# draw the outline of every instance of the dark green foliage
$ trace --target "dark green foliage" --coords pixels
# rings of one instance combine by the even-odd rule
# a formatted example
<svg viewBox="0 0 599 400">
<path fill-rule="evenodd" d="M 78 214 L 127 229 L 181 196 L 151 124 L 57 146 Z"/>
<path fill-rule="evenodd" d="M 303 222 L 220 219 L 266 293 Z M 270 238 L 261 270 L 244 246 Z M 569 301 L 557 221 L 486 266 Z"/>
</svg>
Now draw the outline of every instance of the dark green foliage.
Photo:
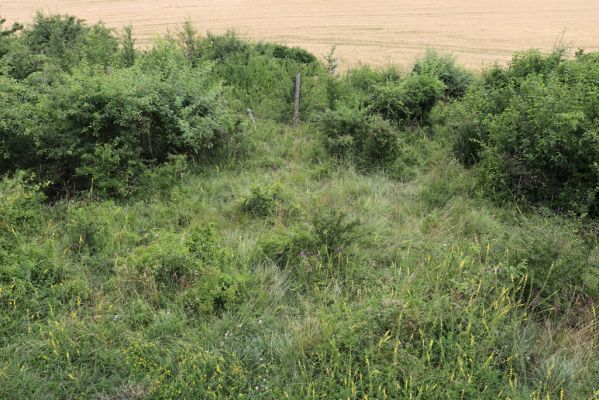
<svg viewBox="0 0 599 400">
<path fill-rule="evenodd" d="M 320 119 L 320 127 L 325 136 L 326 146 L 330 153 L 339 157 L 351 158 L 364 167 L 383 167 L 394 161 L 399 148 L 399 134 L 396 128 L 378 116 L 370 116 L 363 110 L 356 110 L 340 106 L 336 111 L 327 110 Z"/>
<path fill-rule="evenodd" d="M 577 291 L 596 294 L 599 288 L 591 276 L 599 274 L 599 264 L 596 259 L 590 257 L 591 246 L 586 243 L 580 233 L 579 223 L 560 220 L 554 216 L 542 217 L 533 216 L 522 221 L 518 226 L 513 227 L 493 245 L 494 255 L 500 261 L 515 268 L 518 274 L 525 277 L 526 283 L 522 288 L 522 296 L 542 309 L 553 307 L 555 304 L 567 306 L 568 302 Z M 582 221 L 585 226 L 589 222 Z"/>
<path fill-rule="evenodd" d="M 366 135 L 368 130 L 368 121 L 365 113 L 360 110 L 355 110 L 345 107 L 341 107 L 334 111 L 328 109 L 322 116 L 320 120 L 320 128 L 324 134 L 327 148 L 330 153 L 339 157 L 346 157 L 351 156 L 356 146 L 357 139 Z"/>
<path fill-rule="evenodd" d="M 398 69 L 394 65 L 384 69 L 378 70 L 366 65 L 349 70 L 345 76 L 334 80 L 335 88 L 335 101 L 351 107 L 364 107 L 374 95 L 378 87 L 389 84 L 398 84 L 402 77 Z"/>
<path fill-rule="evenodd" d="M 111 31 L 100 24 L 88 27 L 83 21 L 72 16 L 53 15 L 47 16 L 38 12 L 35 18 L 33 25 L 25 30 L 23 38 L 33 53 L 42 54 L 50 58 L 63 68 L 67 69 L 76 65 L 84 60 L 93 64 L 112 65 L 118 45 L 117 39 L 112 35 Z"/>
<path fill-rule="evenodd" d="M 289 200 L 283 188 L 280 184 L 272 184 L 265 187 L 261 186 L 253 186 L 249 194 L 241 200 L 239 206 L 241 211 L 253 217 L 266 217 L 287 212 Z"/>
<path fill-rule="evenodd" d="M 31 131 L 34 125 L 33 120 L 36 111 L 32 103 L 36 100 L 36 95 L 32 89 L 19 83 L 12 78 L 0 75 L 0 173 L 5 173 L 17 169 L 21 166 L 36 163 L 36 146 L 32 138 Z"/>
<path fill-rule="evenodd" d="M 445 54 L 440 54 L 433 50 L 428 50 L 423 58 L 417 61 L 412 72 L 423 75 L 428 75 L 436 77 L 445 85 L 445 97 L 449 99 L 454 99 L 462 97 L 474 80 L 474 76 L 469 72 L 460 66 L 456 65 L 455 60 L 451 55 Z"/>
<path fill-rule="evenodd" d="M 0 61 L 10 50 L 11 45 L 14 41 L 15 34 L 23 29 L 22 25 L 18 23 L 14 23 L 11 28 L 5 29 L 3 25 L 6 21 L 6 19 L 0 17 Z M 0 62 L 0 66 L 2 65 Z"/>
<path fill-rule="evenodd" d="M 22 136 L 7 135 L 12 142 L 5 141 L 7 160 L 6 168 L 35 168 L 42 179 L 52 181 L 55 189 L 78 190 L 93 187 L 103 194 L 128 195 L 134 180 L 148 163 L 165 162 L 170 153 L 184 153 L 201 161 L 210 159 L 235 136 L 239 129 L 234 118 L 228 113 L 223 92 L 220 86 L 212 84 L 205 69 L 190 69 L 173 70 L 167 77 L 137 68 L 114 71 L 110 74 L 91 69 L 75 70 L 37 99 L 30 129 L 23 128 Z M 27 157 L 18 157 L 19 151 L 31 150 Z"/>
<path fill-rule="evenodd" d="M 347 249 L 359 236 L 358 228 L 361 224 L 359 220 L 351 217 L 345 211 L 334 209 L 329 209 L 318 212 L 314 215 L 311 222 L 313 227 L 312 232 L 316 243 L 320 251 L 330 257 Z"/>
<path fill-rule="evenodd" d="M 136 247 L 127 258 L 127 265 L 135 269 L 129 272 L 138 276 L 142 275 L 151 280 L 140 287 L 150 301 L 156 301 L 153 290 L 147 288 L 156 285 L 163 290 L 166 296 L 175 296 L 177 301 L 186 312 L 192 315 L 207 315 L 224 310 L 227 305 L 237 302 L 243 288 L 245 279 L 244 274 L 240 271 L 228 273 L 231 257 L 228 251 L 216 239 L 214 229 L 210 226 L 193 227 L 187 236 L 166 232 L 147 245 Z"/>
<path fill-rule="evenodd" d="M 221 62 L 225 61 L 227 59 L 236 55 L 243 55 L 249 57 L 250 44 L 241 40 L 234 31 L 228 31 L 222 35 L 216 35 L 209 33 L 206 38 L 205 50 L 207 58 L 213 60 Z"/>
<path fill-rule="evenodd" d="M 124 67 L 130 67 L 134 65 L 136 57 L 135 41 L 133 37 L 133 31 L 131 25 L 124 27 L 123 31 L 123 35 L 121 39 L 121 56 Z"/>
<path fill-rule="evenodd" d="M 0 174 L 21 169 L 35 170 L 40 180 L 51 182 L 49 189 L 57 194 L 90 189 L 100 195 L 126 196 L 132 193 L 134 184 L 147 167 L 165 162 L 171 154 L 184 154 L 199 162 L 216 161 L 225 154 L 220 151 L 230 145 L 241 130 L 238 119 L 230 112 L 226 90 L 222 88 L 211 69 L 203 65 L 191 66 L 184 55 L 172 41 L 164 41 L 138 57 L 130 28 L 126 28 L 121 50 L 111 31 L 101 25 L 89 26 L 79 19 L 69 16 L 37 14 L 34 24 L 17 37 L 7 33 L 2 40 L 10 39 L 6 54 L 0 58 L 0 111 Z"/>
<path fill-rule="evenodd" d="M 283 45 L 270 43 L 258 43 L 256 46 L 256 51 L 261 54 L 274 57 L 275 59 L 286 60 L 299 64 L 316 64 L 318 61 L 315 56 L 304 49 L 296 47 L 291 48 Z"/>
<path fill-rule="evenodd" d="M 442 98 L 445 87 L 443 83 L 436 77 L 432 75 L 422 74 L 410 74 L 398 83 L 390 83 L 375 87 L 374 93 L 368 103 L 368 111 L 380 114 L 384 118 L 395 123 L 399 126 L 408 126 L 416 124 L 424 125 L 428 123 L 428 117 L 431 110 L 438 100 Z"/>
<path fill-rule="evenodd" d="M 300 227 L 294 229 L 288 228 L 283 232 L 276 233 L 263 238 L 260 243 L 260 247 L 262 255 L 282 268 L 288 267 L 293 268 L 303 257 L 307 257 L 308 254 L 313 255 L 312 252 L 316 252 L 317 246 L 314 241 L 314 238 L 309 231 Z"/>
<path fill-rule="evenodd" d="M 460 159 L 468 165 L 480 161 L 480 171 L 484 184 L 499 198 L 516 199 L 537 204 L 543 204 L 554 209 L 565 208 L 576 212 L 597 215 L 599 208 L 597 193 L 599 178 L 596 162 L 599 156 L 598 131 L 599 111 L 596 100 L 598 90 L 599 63 L 592 58 L 562 61 L 562 50 L 558 50 L 546 56 L 534 51 L 516 56 L 507 70 L 495 68 L 486 73 L 481 84 L 475 85 L 465 99 L 463 105 L 457 105 L 451 118 L 456 138 L 456 150 Z"/>
<path fill-rule="evenodd" d="M 135 193 L 138 197 L 145 198 L 160 197 L 167 198 L 173 188 L 177 186 L 190 172 L 191 164 L 187 156 L 179 154 L 168 155 L 167 161 L 162 164 L 145 169 L 142 174 L 137 180 L 138 184 L 134 189 Z"/>
<path fill-rule="evenodd" d="M 400 146 L 400 141 L 399 134 L 396 128 L 387 121 L 377 116 L 370 117 L 367 134 L 358 141 L 361 162 L 366 165 L 377 166 L 387 166 L 395 160 L 398 154 Z"/>
<path fill-rule="evenodd" d="M 340 255 L 346 251 L 359 236 L 358 229 L 360 225 L 359 220 L 350 218 L 346 213 L 339 210 L 332 209 L 318 212 L 314 215 L 307 227 L 298 227 L 263 238 L 261 244 L 262 253 L 281 267 L 300 268 L 299 264 L 304 260 L 315 257 L 325 261 L 340 260 Z"/>
</svg>

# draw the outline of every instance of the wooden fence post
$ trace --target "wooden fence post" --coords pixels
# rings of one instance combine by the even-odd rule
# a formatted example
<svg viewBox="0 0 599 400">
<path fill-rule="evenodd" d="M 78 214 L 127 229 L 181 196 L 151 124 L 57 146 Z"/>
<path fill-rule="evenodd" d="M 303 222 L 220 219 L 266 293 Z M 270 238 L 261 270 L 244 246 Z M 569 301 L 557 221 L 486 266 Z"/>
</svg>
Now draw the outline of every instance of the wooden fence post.
<svg viewBox="0 0 599 400">
<path fill-rule="evenodd" d="M 300 118 L 300 102 L 301 80 L 301 75 L 299 72 L 296 76 L 295 81 L 295 101 L 294 105 L 293 124 L 297 126 L 298 124 L 299 126 Z"/>
</svg>

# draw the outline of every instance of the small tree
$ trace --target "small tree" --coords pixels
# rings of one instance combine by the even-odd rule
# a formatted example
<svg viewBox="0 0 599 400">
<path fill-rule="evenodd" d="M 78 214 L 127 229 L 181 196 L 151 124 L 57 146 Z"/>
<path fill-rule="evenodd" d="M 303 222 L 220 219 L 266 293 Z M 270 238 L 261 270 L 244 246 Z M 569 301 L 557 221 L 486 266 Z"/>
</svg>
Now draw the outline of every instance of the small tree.
<svg viewBox="0 0 599 400">
<path fill-rule="evenodd" d="M 187 59 L 188 59 L 192 66 L 195 66 L 200 55 L 200 43 L 199 36 L 192 23 L 188 18 L 184 24 L 181 31 L 178 34 L 183 51 Z"/>
<path fill-rule="evenodd" d="M 123 62 L 126 67 L 130 67 L 134 64 L 136 56 L 135 44 L 135 40 L 133 37 L 132 25 L 124 26 L 124 31 L 122 39 L 121 49 Z"/>
</svg>

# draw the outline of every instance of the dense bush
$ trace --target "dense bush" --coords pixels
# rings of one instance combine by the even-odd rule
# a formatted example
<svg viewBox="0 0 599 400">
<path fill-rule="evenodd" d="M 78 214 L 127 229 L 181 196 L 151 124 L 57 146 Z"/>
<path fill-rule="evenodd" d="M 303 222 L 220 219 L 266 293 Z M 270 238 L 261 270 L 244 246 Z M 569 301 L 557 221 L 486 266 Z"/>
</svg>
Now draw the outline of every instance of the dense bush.
<svg viewBox="0 0 599 400">
<path fill-rule="evenodd" d="M 330 210 L 317 212 L 307 226 L 299 226 L 294 229 L 290 229 L 270 235 L 261 240 L 261 249 L 264 256 L 273 261 L 281 267 L 299 268 L 302 260 L 312 257 L 327 260 L 339 259 L 339 255 L 347 250 L 359 236 L 358 228 L 360 224 L 359 220 L 350 218 L 347 213 L 339 210 Z"/>
<path fill-rule="evenodd" d="M 94 64 L 100 64 L 109 65 L 113 63 L 119 41 L 112 35 L 111 31 L 100 24 L 91 26 L 87 26 L 83 21 L 72 16 L 51 15 L 47 16 L 38 12 L 32 26 L 24 31 L 24 39 L 30 49 L 35 53 L 42 54 L 50 58 L 64 69 L 74 66 L 83 61 Z"/>
<path fill-rule="evenodd" d="M 548 56 L 533 52 L 518 55 L 506 70 L 496 67 L 486 73 L 481 83 L 474 85 L 462 104 L 457 105 L 452 116 L 458 157 L 468 164 L 479 162 L 479 171 L 487 187 L 500 198 L 519 199 L 557 209 L 565 208 L 580 213 L 599 214 L 599 200 L 597 196 L 599 177 L 596 161 L 599 154 L 598 126 L 599 108 L 596 101 L 598 88 L 599 64 L 596 59 L 583 57 L 574 60 L 562 61 L 562 51 L 557 50 Z"/>
<path fill-rule="evenodd" d="M 450 99 L 454 99 L 462 97 L 474 80 L 474 76 L 469 72 L 460 66 L 456 65 L 455 60 L 451 55 L 445 54 L 440 54 L 433 50 L 428 50 L 423 58 L 418 60 L 413 68 L 413 72 L 420 75 L 427 75 L 437 77 L 445 86 L 444 93 L 446 98 Z"/>
<path fill-rule="evenodd" d="M 336 111 L 328 110 L 320 117 L 320 127 L 325 136 L 325 144 L 330 153 L 339 157 L 352 159 L 363 167 L 383 167 L 394 161 L 399 149 L 399 131 L 387 121 L 376 115 L 370 116 L 363 110 L 355 110 L 340 106 Z"/>
<path fill-rule="evenodd" d="M 250 108 L 257 119 L 272 119 L 282 122 L 291 121 L 294 97 L 294 78 L 297 73 L 302 73 L 302 91 L 301 114 L 303 119 L 310 119 L 312 113 L 322 110 L 324 102 L 324 91 L 320 84 L 324 71 L 314 55 L 302 49 L 267 43 L 254 43 L 240 39 L 233 30 L 220 35 L 208 33 L 206 37 L 200 36 L 188 20 L 180 33 L 177 41 L 183 55 L 194 65 L 204 62 L 214 63 L 214 73 L 232 88 L 232 92 L 238 111 L 245 113 Z"/>
<path fill-rule="evenodd" d="M 5 161 L 3 171 L 13 168 L 35 169 L 42 179 L 52 181 L 55 189 L 78 190 L 92 187 L 103 194 L 126 195 L 131 191 L 131 185 L 147 164 L 165 162 L 171 153 L 186 154 L 200 161 L 211 158 L 239 132 L 238 122 L 228 111 L 223 90 L 212 82 L 207 69 L 186 69 L 174 70 L 166 77 L 139 68 L 116 70 L 109 74 L 95 69 L 83 68 L 61 77 L 61 81 L 36 97 L 34 107 L 20 106 L 19 91 L 28 92 L 18 84 L 9 82 L 8 86 L 16 93 L 10 98 L 11 90 L 5 95 L 8 113 L 19 113 L 4 120 L 9 123 L 15 120 L 16 132 L 12 129 L 2 136 Z M 30 121 L 17 122 L 29 113 Z M 18 128 L 26 122 L 30 126 Z"/>
<path fill-rule="evenodd" d="M 140 292 L 145 293 L 149 301 L 160 301 L 154 297 L 155 291 L 149 288 L 156 286 L 165 296 L 174 296 L 183 309 L 191 315 L 208 315 L 214 312 L 222 311 L 225 307 L 238 301 L 246 279 L 241 271 L 230 272 L 231 257 L 227 250 L 217 241 L 214 229 L 210 226 L 205 227 L 193 227 L 187 236 L 173 233 L 165 233 L 148 244 L 136 248 L 124 259 L 134 282 L 143 276 L 142 283 L 138 283 Z"/>
<path fill-rule="evenodd" d="M 13 34 L 18 26 L 3 33 L 0 78 L 0 174 L 20 169 L 34 170 L 41 181 L 50 181 L 49 190 L 60 193 L 90 189 L 101 195 L 127 196 L 132 192 L 135 184 L 147 167 L 165 162 L 173 154 L 184 154 L 197 161 L 219 160 L 241 130 L 240 119 L 231 112 L 228 91 L 219 84 L 217 74 L 203 61 L 191 64 L 177 44 L 170 39 L 160 41 L 147 52 L 137 54 L 134 48 L 131 29 L 126 29 L 121 46 L 114 33 L 101 25 L 89 26 L 79 19 L 68 16 L 37 14 L 33 24 L 18 35 Z M 213 48 L 228 48 L 225 43 Z"/>
<path fill-rule="evenodd" d="M 276 214 L 280 215 L 290 211 L 290 204 L 288 196 L 281 184 L 275 184 L 277 183 L 266 186 L 267 187 L 256 185 L 252 187 L 249 194 L 240 200 L 239 205 L 241 211 L 253 217 L 265 217 L 272 216 Z"/>
<path fill-rule="evenodd" d="M 46 70 L 50 67 L 67 70 L 83 63 L 110 66 L 119 64 L 118 52 L 119 40 L 114 36 L 112 31 L 101 24 L 87 25 L 84 21 L 72 16 L 62 15 L 45 15 L 39 12 L 35 17 L 32 25 L 21 30 L 22 26 L 17 25 L 5 32 L 4 38 L 0 39 L 0 71 L 3 67 L 11 76 L 22 80 L 34 72 Z M 11 35 L 16 31 L 21 31 L 21 35 Z"/>
<path fill-rule="evenodd" d="M 60 193 L 90 189 L 101 195 L 129 196 L 147 167 L 163 163 L 172 154 L 184 154 L 196 161 L 217 160 L 225 147 L 232 153 L 231 144 L 241 130 L 239 118 L 249 107 L 256 117 L 287 121 L 291 119 L 295 73 L 301 72 L 303 76 L 302 118 L 307 119 L 324 104 L 324 91 L 317 82 L 324 71 L 313 55 L 301 50 L 282 46 L 242 41 L 232 32 L 200 38 L 188 21 L 177 38 L 167 37 L 145 52 L 136 52 L 131 29 L 127 27 L 120 41 L 112 32 L 101 25 L 89 26 L 75 17 L 37 14 L 33 24 L 18 35 L 19 26 L 3 31 L 0 84 L 0 173 L 21 169 L 35 170 L 41 180 L 51 182 L 50 190 Z M 224 89 L 217 83 L 221 79 L 232 87 Z"/>
<path fill-rule="evenodd" d="M 368 104 L 368 111 L 380 114 L 386 119 L 395 123 L 399 126 L 409 126 L 415 124 L 424 124 L 428 123 L 428 117 L 431 110 L 436 103 L 443 97 L 444 85 L 438 78 L 427 74 L 411 74 L 404 78 L 398 83 L 394 83 L 386 84 L 376 87 L 373 95 Z"/>
</svg>

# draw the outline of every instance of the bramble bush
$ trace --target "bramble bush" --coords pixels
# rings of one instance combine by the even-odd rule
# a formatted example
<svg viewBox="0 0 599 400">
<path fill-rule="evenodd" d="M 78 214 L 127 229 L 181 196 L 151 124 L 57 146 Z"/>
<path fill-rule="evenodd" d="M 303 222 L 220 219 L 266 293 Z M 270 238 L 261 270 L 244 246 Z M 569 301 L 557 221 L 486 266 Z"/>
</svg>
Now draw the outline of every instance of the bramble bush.
<svg viewBox="0 0 599 400">
<path fill-rule="evenodd" d="M 88 26 L 81 20 L 68 16 L 38 14 L 32 25 L 15 36 L 13 30 L 3 31 L 2 41 L 7 49 L 1 57 L 0 82 L 0 174 L 22 169 L 36 171 L 39 181 L 50 181 L 49 191 L 58 194 L 89 190 L 101 196 L 129 196 L 146 168 L 166 162 L 172 154 L 183 154 L 197 162 L 216 161 L 228 155 L 224 150 L 233 145 L 242 129 L 240 119 L 231 111 L 228 91 L 220 83 L 212 68 L 203 61 L 192 67 L 176 43 L 169 40 L 158 41 L 149 51 L 136 54 L 130 29 L 126 31 L 119 48 L 119 39 L 109 30 L 100 25 Z M 40 65 L 24 75 L 13 75 L 14 66 L 20 72 L 27 70 L 11 63 L 19 58 L 19 48 L 36 57 Z"/>
<path fill-rule="evenodd" d="M 14 26 L 3 34 L 0 40 L 0 70 L 5 69 L 10 76 L 19 79 L 24 79 L 36 72 L 49 71 L 56 68 L 65 72 L 82 63 L 87 64 L 101 65 L 105 67 L 119 65 L 118 50 L 119 40 L 114 36 L 113 31 L 100 24 L 88 25 L 82 20 L 72 16 L 64 15 L 45 15 L 41 13 L 37 13 L 31 25 L 24 28 L 20 25 Z M 15 31 L 21 34 L 15 35 Z"/>
</svg>

